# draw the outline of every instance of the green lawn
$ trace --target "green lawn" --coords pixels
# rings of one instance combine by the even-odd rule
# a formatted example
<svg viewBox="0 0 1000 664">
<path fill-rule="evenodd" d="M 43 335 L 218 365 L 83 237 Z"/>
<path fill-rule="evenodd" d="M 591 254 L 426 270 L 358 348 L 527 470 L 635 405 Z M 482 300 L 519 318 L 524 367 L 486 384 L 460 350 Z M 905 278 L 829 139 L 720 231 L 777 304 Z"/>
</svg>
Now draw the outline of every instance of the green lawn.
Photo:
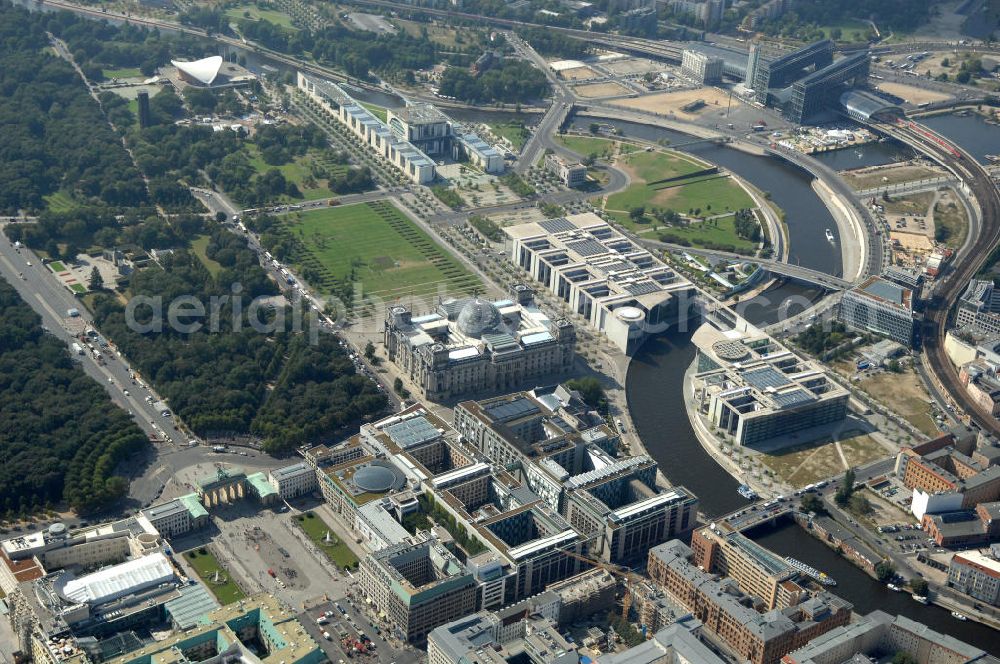
<svg viewBox="0 0 1000 664">
<path fill-rule="evenodd" d="M 318 516 L 312 512 L 308 512 L 295 517 L 297 524 L 315 544 L 338 568 L 351 567 L 357 563 L 358 559 L 352 550 L 337 537 L 329 526 Z M 330 542 L 326 540 L 329 533 Z"/>
<path fill-rule="evenodd" d="M 246 596 L 232 579 L 227 569 L 209 552 L 203 549 L 189 551 L 184 554 L 184 558 L 195 571 L 209 589 L 216 597 L 221 604 L 226 605 L 242 599 Z M 217 572 L 219 576 L 219 582 L 215 581 Z"/>
<path fill-rule="evenodd" d="M 706 168 L 703 164 L 678 153 L 657 151 L 633 153 L 615 163 L 629 173 L 632 183 L 626 190 L 610 196 L 604 208 L 626 226 L 637 228 L 627 214 L 630 209 L 643 206 L 649 211 L 654 208 L 670 209 L 680 213 L 705 217 L 754 206 L 752 199 L 730 176 L 717 173 L 698 173 Z M 725 225 L 732 230 L 732 219 L 719 222 L 720 229 L 707 232 L 712 236 L 717 235 Z M 694 235 L 690 241 L 707 233 L 686 230 Z M 733 235 L 733 240 L 725 243 L 740 246 L 740 240 Z M 671 178 L 682 178 L 669 182 L 662 182 Z M 585 138 L 584 140 L 602 140 Z"/>
<path fill-rule="evenodd" d="M 328 293 L 343 293 L 356 282 L 361 282 L 365 295 L 381 297 L 387 303 L 406 296 L 421 296 L 435 293 L 440 285 L 452 294 L 468 294 L 483 290 L 480 282 L 426 233 L 388 201 L 368 203 L 322 209 L 284 217 L 287 223 L 283 232 L 287 233 L 297 247 L 293 260 L 300 266 L 302 275 L 314 286 Z"/>
<path fill-rule="evenodd" d="M 143 77 L 142 72 L 137 68 L 120 68 L 116 69 L 102 69 L 103 76 L 107 79 L 120 78 L 118 79 L 127 78 L 136 78 Z"/>
<path fill-rule="evenodd" d="M 53 212 L 67 212 L 76 208 L 77 204 L 70 193 L 63 190 L 59 190 L 44 197 L 47 204 L 48 209 Z"/>
<path fill-rule="evenodd" d="M 522 122 L 512 121 L 502 123 L 490 124 L 490 129 L 497 135 L 509 140 L 516 150 L 520 150 L 531 136 L 531 131 L 525 127 Z"/>
<path fill-rule="evenodd" d="M 387 122 L 387 108 L 374 104 L 366 102 L 359 102 L 361 106 L 363 106 L 384 123 Z"/>
<path fill-rule="evenodd" d="M 79 283 L 69 284 L 69 289 L 73 292 L 78 294 L 82 294 L 87 292 L 86 287 Z"/>
<path fill-rule="evenodd" d="M 241 5 L 227 9 L 225 14 L 236 21 L 246 18 L 257 20 L 262 19 L 279 26 L 294 30 L 298 29 L 292 23 L 291 17 L 284 13 L 279 11 L 267 9 L 262 9 L 252 4 L 241 4 Z"/>
<path fill-rule="evenodd" d="M 831 34 L 834 29 L 840 29 L 841 33 L 841 38 L 837 41 L 846 42 L 853 42 L 853 32 L 859 32 L 862 40 L 864 40 L 867 33 L 871 28 L 870 24 L 863 21 L 851 19 L 845 19 L 838 22 L 819 26 L 827 38 L 832 38 Z"/>
<path fill-rule="evenodd" d="M 744 249 L 753 250 L 757 245 L 738 236 L 735 229 L 734 216 L 728 216 L 723 218 L 702 222 L 698 222 L 685 226 L 662 228 L 660 232 L 686 240 L 695 246 L 718 245 L 732 245 L 738 249 Z M 641 229 L 642 225 L 636 226 Z"/>
<path fill-rule="evenodd" d="M 266 163 L 255 145 L 251 144 L 246 144 L 247 153 L 252 167 L 261 175 L 272 169 L 278 169 L 286 179 L 295 183 L 301 193 L 301 197 L 294 200 L 312 200 L 331 197 L 333 193 L 327 188 L 325 180 L 316 180 L 312 179 L 310 167 L 311 161 L 314 157 L 312 153 L 302 156 L 295 157 L 291 162 L 278 166 L 274 166 Z"/>
<path fill-rule="evenodd" d="M 65 265 L 60 261 L 54 261 L 48 264 L 51 270 L 57 273 L 66 271 Z"/>
<path fill-rule="evenodd" d="M 557 140 L 560 144 L 584 157 L 594 153 L 600 158 L 609 158 L 614 152 L 616 142 L 608 139 L 586 136 L 562 135 L 557 137 Z"/>
<path fill-rule="evenodd" d="M 207 246 L 210 240 L 209 235 L 198 235 L 191 243 L 191 249 L 212 276 L 217 276 L 222 269 L 222 265 L 216 261 L 208 257 L 206 253 Z"/>
</svg>

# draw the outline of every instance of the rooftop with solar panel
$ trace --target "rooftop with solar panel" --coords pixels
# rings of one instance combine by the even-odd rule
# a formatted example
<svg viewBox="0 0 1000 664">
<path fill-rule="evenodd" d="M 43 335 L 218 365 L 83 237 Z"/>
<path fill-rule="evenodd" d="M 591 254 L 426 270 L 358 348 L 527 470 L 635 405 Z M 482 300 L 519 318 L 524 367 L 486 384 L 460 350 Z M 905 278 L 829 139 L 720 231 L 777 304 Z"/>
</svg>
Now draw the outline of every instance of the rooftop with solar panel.
<svg viewBox="0 0 1000 664">
<path fill-rule="evenodd" d="M 588 319 L 591 325 L 601 331 L 626 354 L 632 354 L 648 335 L 664 331 L 677 320 L 681 305 L 694 291 L 691 283 L 648 251 L 624 236 L 595 214 L 590 212 L 506 227 L 510 260 L 567 303 L 576 312 Z"/>
<path fill-rule="evenodd" d="M 794 443 L 789 434 L 842 421 L 847 415 L 848 391 L 831 379 L 822 365 L 800 357 L 761 331 L 742 321 L 737 321 L 738 328 L 726 329 L 714 322 L 705 322 L 695 333 L 692 340 L 698 350 L 693 384 L 700 413 L 725 436 L 731 436 L 738 445 L 772 445 L 781 438 Z"/>
</svg>

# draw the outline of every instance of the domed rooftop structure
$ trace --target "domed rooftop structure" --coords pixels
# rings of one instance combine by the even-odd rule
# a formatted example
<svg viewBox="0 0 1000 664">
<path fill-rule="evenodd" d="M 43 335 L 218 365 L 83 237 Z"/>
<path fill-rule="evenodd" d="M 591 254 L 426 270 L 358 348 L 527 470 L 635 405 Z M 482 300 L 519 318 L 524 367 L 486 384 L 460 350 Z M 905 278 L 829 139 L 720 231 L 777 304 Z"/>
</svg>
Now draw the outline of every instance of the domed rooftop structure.
<svg viewBox="0 0 1000 664">
<path fill-rule="evenodd" d="M 471 337 L 478 338 L 484 333 L 493 331 L 500 326 L 503 319 L 495 304 L 478 297 L 465 304 L 457 317 L 457 327 L 462 334 Z"/>
</svg>

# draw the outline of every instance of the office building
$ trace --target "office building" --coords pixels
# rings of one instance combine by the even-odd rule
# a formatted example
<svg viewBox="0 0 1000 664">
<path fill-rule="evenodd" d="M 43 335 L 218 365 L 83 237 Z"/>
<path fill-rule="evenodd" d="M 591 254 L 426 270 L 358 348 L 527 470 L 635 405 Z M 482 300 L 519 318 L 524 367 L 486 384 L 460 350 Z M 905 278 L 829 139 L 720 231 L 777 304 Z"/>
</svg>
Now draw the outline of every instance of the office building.
<svg viewBox="0 0 1000 664">
<path fill-rule="evenodd" d="M 546 155 L 545 160 L 545 165 L 548 170 L 554 174 L 567 186 L 572 188 L 583 186 L 587 181 L 587 168 L 578 162 L 571 162 L 554 153 Z"/>
<path fill-rule="evenodd" d="M 689 616 L 673 624 L 657 631 L 648 640 L 621 652 L 613 653 L 600 657 L 599 664 L 725 664 L 726 660 L 703 643 L 697 636 L 702 626 L 699 620 Z"/>
<path fill-rule="evenodd" d="M 716 27 L 721 20 L 725 9 L 725 0 L 667 0 L 666 3 L 670 10 L 676 14 L 692 17 L 701 23 L 704 28 L 710 29 Z"/>
<path fill-rule="evenodd" d="M 9 596 L 20 583 L 37 580 L 57 570 L 68 568 L 78 571 L 94 569 L 102 566 L 123 562 L 131 556 L 139 556 L 156 548 L 159 539 L 156 531 L 144 525 L 140 518 L 129 518 L 70 531 L 64 523 L 55 523 L 38 532 L 10 538 L 0 542 L 0 589 Z"/>
<path fill-rule="evenodd" d="M 650 549 L 647 571 L 650 578 L 664 588 L 669 595 L 683 606 L 720 642 L 741 661 L 757 664 L 776 664 L 783 656 L 831 630 L 849 624 L 852 605 L 827 592 L 817 593 L 794 606 L 778 609 L 767 610 L 761 599 L 742 592 L 734 580 L 724 579 L 702 570 L 694 563 L 692 550 L 677 539 Z"/>
<path fill-rule="evenodd" d="M 685 49 L 682 54 L 682 73 L 701 84 L 707 84 L 720 82 L 722 78 L 724 61 L 720 58 L 711 56 L 701 52 Z"/>
<path fill-rule="evenodd" d="M 426 641 L 427 634 L 436 627 L 473 613 L 476 609 L 476 585 L 473 577 L 459 560 L 441 544 L 435 541 L 423 541 L 416 543 L 401 543 L 378 551 L 362 559 L 360 570 L 360 585 L 377 610 L 386 614 L 393 625 L 393 632 L 398 638 L 414 644 L 421 644 Z"/>
<path fill-rule="evenodd" d="M 193 530 L 201 528 L 208 524 L 209 518 L 208 512 L 199 500 L 197 494 L 191 493 L 157 505 L 141 510 L 137 518 L 139 522 L 151 532 L 157 533 L 164 538 L 170 538 L 183 535 Z"/>
<path fill-rule="evenodd" d="M 760 598 L 768 609 L 780 609 L 792 606 L 809 597 L 807 591 L 795 581 L 800 574 L 782 558 L 736 531 L 723 533 L 713 525 L 696 530 L 692 538 L 691 548 L 694 553 L 694 563 L 706 571 L 734 579 L 744 593 Z"/>
<path fill-rule="evenodd" d="M 908 347 L 913 346 L 916 327 L 913 304 L 913 291 L 878 276 L 871 276 L 859 285 L 844 293 L 839 307 L 838 320 L 854 330 L 879 334 Z"/>
<path fill-rule="evenodd" d="M 821 40 L 776 58 L 766 59 L 759 55 L 753 71 L 753 83 L 750 87 L 754 90 L 757 101 L 763 104 L 772 105 L 775 100 L 776 91 L 789 87 L 796 81 L 812 72 L 820 70 L 833 62 L 834 44 L 831 40 Z"/>
<path fill-rule="evenodd" d="M 355 100 L 339 86 L 331 82 L 316 78 L 299 71 L 296 86 L 326 113 L 342 124 L 372 150 L 385 159 L 412 181 L 418 184 L 427 184 L 436 178 L 435 164 L 428 156 L 407 140 L 399 138 L 396 133 Z"/>
<path fill-rule="evenodd" d="M 131 652 L 107 660 L 107 664 L 139 664 L 175 662 L 259 662 L 263 664 L 320 664 L 328 660 L 322 649 L 296 617 L 296 612 L 285 606 L 272 596 L 258 595 L 208 612 L 202 620 L 161 640 L 157 640 Z"/>
<path fill-rule="evenodd" d="M 317 478 L 314 469 L 307 463 L 303 461 L 292 465 L 269 471 L 267 478 L 270 485 L 277 493 L 281 500 L 285 501 L 309 494 L 318 488 Z"/>
<path fill-rule="evenodd" d="M 1000 467 L 995 448 L 982 440 L 977 448 L 975 439 L 957 440 L 952 435 L 945 435 L 921 445 L 902 449 L 897 456 L 895 471 L 907 488 L 913 489 L 911 511 L 917 519 L 922 520 L 924 515 L 975 509 L 978 504 L 1000 500 Z"/>
<path fill-rule="evenodd" d="M 849 393 L 830 378 L 819 364 L 801 358 L 747 323 L 741 330 L 722 330 L 707 321 L 693 335 L 692 340 L 697 349 L 697 370 L 693 377 L 694 390 L 700 414 L 718 430 L 739 446 L 754 446 L 783 437 L 791 444 L 799 444 L 788 435 L 814 427 L 842 422 L 846 417 Z"/>
<path fill-rule="evenodd" d="M 965 551 L 954 554 L 949 565 L 947 582 L 948 586 L 981 602 L 994 606 L 1000 605 L 1000 548 L 999 544 L 989 549 Z"/>
<path fill-rule="evenodd" d="M 573 309 L 625 353 L 632 354 L 648 335 L 664 331 L 681 319 L 686 320 L 694 291 L 690 282 L 646 250 L 635 244 L 592 212 L 505 227 L 510 259 Z"/>
<path fill-rule="evenodd" d="M 429 664 L 504 664 L 515 661 L 525 664 L 577 664 L 579 659 L 574 646 L 563 637 L 552 618 L 542 615 L 526 602 L 500 611 L 481 611 L 436 628 L 428 637 L 427 660 Z"/>
<path fill-rule="evenodd" d="M 782 664 L 851 664 L 891 658 L 896 652 L 906 652 L 918 664 L 996 664 L 997 659 L 979 649 L 903 616 L 892 616 L 878 609 L 847 625 L 830 630 L 782 658 Z"/>
<path fill-rule="evenodd" d="M 456 160 L 467 160 L 476 167 L 488 173 L 502 173 L 505 167 L 503 157 L 499 152 L 461 124 L 456 122 L 431 104 L 421 103 L 395 109 L 389 109 L 387 113 L 387 124 L 398 139 L 408 142 L 427 155 L 439 158 L 448 156 Z"/>
<path fill-rule="evenodd" d="M 757 73 L 764 59 L 763 47 L 760 42 L 755 41 L 750 44 L 748 58 L 744 80 L 744 86 L 753 91 L 753 87 L 757 78 Z"/>
<path fill-rule="evenodd" d="M 572 324 L 564 319 L 552 320 L 534 305 L 532 292 L 527 287 L 517 287 L 515 291 L 516 300 L 489 301 L 480 297 L 444 300 L 434 312 L 416 316 L 405 306 L 393 306 L 387 310 L 384 331 L 384 341 L 388 357 L 414 384 L 422 397 L 432 401 L 442 401 L 480 393 L 501 392 L 518 388 L 526 381 L 565 374 L 571 369 L 575 355 L 576 334 Z"/>
<path fill-rule="evenodd" d="M 972 279 L 959 301 L 956 312 L 956 327 L 972 327 L 981 332 L 995 335 L 1000 333 L 1000 290 L 995 287 L 992 280 L 986 280 Z"/>
<path fill-rule="evenodd" d="M 824 111 L 836 107 L 843 94 L 855 88 L 865 86 L 868 80 L 870 64 L 870 53 L 866 50 L 842 58 L 797 81 L 792 85 L 790 101 L 782 107 L 784 116 L 794 122 L 803 123 Z"/>
</svg>

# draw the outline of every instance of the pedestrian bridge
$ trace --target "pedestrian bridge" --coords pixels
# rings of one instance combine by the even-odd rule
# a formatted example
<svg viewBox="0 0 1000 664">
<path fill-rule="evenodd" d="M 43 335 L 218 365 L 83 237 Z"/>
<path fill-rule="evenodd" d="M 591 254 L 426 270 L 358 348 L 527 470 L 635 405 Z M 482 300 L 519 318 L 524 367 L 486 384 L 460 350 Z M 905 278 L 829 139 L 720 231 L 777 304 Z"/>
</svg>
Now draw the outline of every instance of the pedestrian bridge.
<svg viewBox="0 0 1000 664">
<path fill-rule="evenodd" d="M 730 252 L 726 252 L 689 247 L 660 241 L 640 238 L 639 242 L 648 248 L 680 252 L 716 259 L 751 262 L 758 265 L 773 275 L 785 277 L 813 286 L 818 286 L 827 290 L 844 290 L 852 287 L 853 283 L 845 279 L 800 266 L 769 259 L 757 259 Z"/>
</svg>

